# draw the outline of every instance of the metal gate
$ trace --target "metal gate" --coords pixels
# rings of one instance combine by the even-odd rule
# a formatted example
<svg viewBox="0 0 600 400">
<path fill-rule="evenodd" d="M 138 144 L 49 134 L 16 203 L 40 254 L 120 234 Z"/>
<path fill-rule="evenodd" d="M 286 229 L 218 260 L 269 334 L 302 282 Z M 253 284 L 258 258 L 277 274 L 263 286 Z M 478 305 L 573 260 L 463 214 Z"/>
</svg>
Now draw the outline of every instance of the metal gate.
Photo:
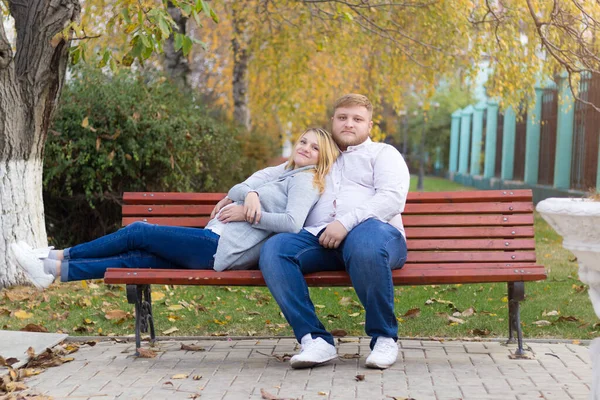
<svg viewBox="0 0 600 400">
<path fill-rule="evenodd" d="M 596 186 L 596 181 L 598 165 L 598 159 L 600 128 L 600 112 L 596 111 L 593 107 L 581 101 L 575 100 L 575 108 L 571 173 L 571 188 L 582 190 L 590 190 Z M 579 97 L 583 100 L 598 105 L 600 104 L 600 74 L 596 74 L 586 73 L 581 76 Z"/>
<path fill-rule="evenodd" d="M 496 145 L 495 171 L 494 176 L 498 178 L 502 177 L 501 176 L 502 156 L 503 135 L 504 115 L 503 111 L 498 113 L 497 122 Z"/>
<path fill-rule="evenodd" d="M 538 176 L 538 183 L 545 185 L 554 185 L 554 173 L 556 146 L 557 116 L 558 112 L 558 91 L 554 88 L 548 88 L 543 90 L 542 103 L 541 128 L 540 137 L 540 150 Z"/>
<path fill-rule="evenodd" d="M 523 181 L 524 179 L 525 162 L 526 152 L 526 136 L 527 114 L 526 112 L 521 112 L 518 116 L 516 124 L 515 139 L 514 164 L 513 175 L 513 180 Z"/>
</svg>

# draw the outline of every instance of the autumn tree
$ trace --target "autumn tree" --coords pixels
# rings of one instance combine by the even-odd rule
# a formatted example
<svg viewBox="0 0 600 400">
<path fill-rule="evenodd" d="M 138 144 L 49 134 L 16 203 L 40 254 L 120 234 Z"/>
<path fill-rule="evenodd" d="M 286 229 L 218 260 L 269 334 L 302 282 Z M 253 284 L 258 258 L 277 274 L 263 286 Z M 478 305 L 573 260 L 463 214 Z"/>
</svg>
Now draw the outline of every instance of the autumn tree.
<svg viewBox="0 0 600 400">
<path fill-rule="evenodd" d="M 3 20 L 0 26 L 0 288 L 25 281 L 18 272 L 8 245 L 19 240 L 25 240 L 35 246 L 43 246 L 47 244 L 42 197 L 42 161 L 44 145 L 55 108 L 64 82 L 69 56 L 76 63 L 86 56 L 88 46 L 93 46 L 93 38 L 103 33 L 122 32 L 119 49 L 113 45 L 93 50 L 95 57 L 88 60 L 100 66 L 129 66 L 136 60 L 141 63 L 155 53 L 162 52 L 164 41 L 173 36 L 176 50 L 182 49 L 187 54 L 192 46 L 192 40 L 177 31 L 177 25 L 169 15 L 166 5 L 158 8 L 152 3 L 129 1 L 86 3 L 86 11 L 81 16 L 81 3 L 77 0 L 50 1 L 34 0 L 17 1 L 7 0 L 0 3 Z M 204 1 L 172 0 L 172 4 L 178 7 L 185 16 L 200 22 L 202 12 L 216 20 L 216 15 Z M 12 21 L 16 35 L 16 42 L 9 40 L 10 26 L 6 21 Z"/>
</svg>

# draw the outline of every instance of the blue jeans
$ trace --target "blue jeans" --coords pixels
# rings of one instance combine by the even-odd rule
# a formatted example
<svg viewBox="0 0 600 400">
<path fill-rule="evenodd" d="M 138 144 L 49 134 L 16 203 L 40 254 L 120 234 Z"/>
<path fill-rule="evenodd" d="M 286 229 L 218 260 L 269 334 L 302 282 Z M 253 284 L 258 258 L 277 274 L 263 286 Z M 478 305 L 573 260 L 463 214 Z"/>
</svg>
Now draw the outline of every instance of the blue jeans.
<svg viewBox="0 0 600 400">
<path fill-rule="evenodd" d="M 397 340 L 398 327 L 394 309 L 394 291 L 391 270 L 403 267 L 407 257 L 406 241 L 400 232 L 389 224 L 373 219 L 368 219 L 355 227 L 347 236 L 338 249 L 326 249 L 319 244 L 318 237 L 305 230 L 297 234 L 281 233 L 269 239 L 262 248 L 259 265 L 267 285 L 293 330 L 298 342 L 305 335 L 310 333 L 313 338 L 321 337 L 334 346 L 333 337 L 324 327 L 317 317 L 314 306 L 309 296 L 308 287 L 302 275 L 313 272 L 322 271 L 347 270 L 356 292 L 365 309 L 366 314 L 365 331 L 371 338 L 371 349 L 379 336 L 389 337 Z"/>
<path fill-rule="evenodd" d="M 135 222 L 116 232 L 86 243 L 80 244 L 64 250 L 64 260 L 61 265 L 61 282 L 90 279 L 102 279 L 107 268 L 142 268 L 165 269 L 212 269 L 219 239 L 219 235 L 205 229 L 154 225 L 142 222 Z"/>
</svg>

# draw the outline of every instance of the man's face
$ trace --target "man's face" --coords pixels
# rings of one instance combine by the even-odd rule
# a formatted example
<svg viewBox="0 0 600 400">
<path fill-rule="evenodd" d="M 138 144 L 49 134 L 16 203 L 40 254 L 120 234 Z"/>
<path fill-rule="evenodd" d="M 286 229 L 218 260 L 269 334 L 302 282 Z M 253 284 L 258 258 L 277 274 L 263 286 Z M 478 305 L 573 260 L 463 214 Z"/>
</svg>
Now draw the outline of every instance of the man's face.
<svg viewBox="0 0 600 400">
<path fill-rule="evenodd" d="M 332 133 L 334 141 L 337 143 L 341 150 L 345 151 L 350 146 L 354 146 L 363 143 L 369 136 L 373 124 L 368 110 L 363 106 L 350 106 L 337 108 L 332 119 Z"/>
</svg>

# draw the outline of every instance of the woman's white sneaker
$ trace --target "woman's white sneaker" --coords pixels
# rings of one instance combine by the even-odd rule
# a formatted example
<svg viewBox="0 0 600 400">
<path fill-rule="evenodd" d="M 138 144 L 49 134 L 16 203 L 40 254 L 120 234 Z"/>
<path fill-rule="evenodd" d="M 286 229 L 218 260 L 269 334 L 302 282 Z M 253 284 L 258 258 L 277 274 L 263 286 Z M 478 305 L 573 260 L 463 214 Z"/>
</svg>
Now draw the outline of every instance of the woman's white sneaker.
<svg viewBox="0 0 600 400">
<path fill-rule="evenodd" d="M 33 252 L 23 248 L 15 243 L 12 243 L 10 246 L 17 262 L 17 266 L 22 270 L 30 282 L 38 289 L 44 289 L 50 286 L 56 278 L 52 275 L 44 272 L 43 263 Z"/>
<path fill-rule="evenodd" d="M 54 249 L 54 246 L 45 247 L 39 248 L 32 248 L 27 242 L 23 241 L 19 241 L 17 244 L 22 248 L 29 251 L 33 253 L 37 258 L 42 259 L 48 258 L 50 251 Z"/>
<path fill-rule="evenodd" d="M 316 339 L 312 339 L 312 335 L 308 334 L 301 338 L 301 352 L 290 359 L 290 364 L 293 369 L 308 368 L 322 364 L 331 360 L 337 358 L 337 351 L 335 347 L 319 337 Z"/>
<path fill-rule="evenodd" d="M 371 353 L 366 360 L 366 368 L 386 369 L 395 363 L 398 355 L 398 345 L 394 339 L 385 337 L 378 337 L 374 347 Z"/>
</svg>

